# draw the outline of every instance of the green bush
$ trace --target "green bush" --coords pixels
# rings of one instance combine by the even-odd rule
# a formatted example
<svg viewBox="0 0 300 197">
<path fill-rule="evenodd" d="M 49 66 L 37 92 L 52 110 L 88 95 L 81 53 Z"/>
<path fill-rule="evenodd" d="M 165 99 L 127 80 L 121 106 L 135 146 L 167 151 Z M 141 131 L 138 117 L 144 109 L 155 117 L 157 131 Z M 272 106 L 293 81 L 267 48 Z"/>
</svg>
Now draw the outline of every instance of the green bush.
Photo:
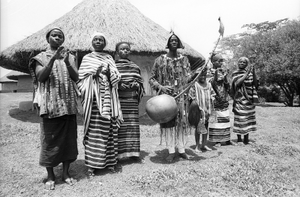
<svg viewBox="0 0 300 197">
<path fill-rule="evenodd" d="M 258 91 L 258 95 L 260 98 L 264 98 L 266 102 L 282 102 L 282 95 L 281 91 L 278 87 L 272 86 L 263 86 L 259 87 Z"/>
</svg>

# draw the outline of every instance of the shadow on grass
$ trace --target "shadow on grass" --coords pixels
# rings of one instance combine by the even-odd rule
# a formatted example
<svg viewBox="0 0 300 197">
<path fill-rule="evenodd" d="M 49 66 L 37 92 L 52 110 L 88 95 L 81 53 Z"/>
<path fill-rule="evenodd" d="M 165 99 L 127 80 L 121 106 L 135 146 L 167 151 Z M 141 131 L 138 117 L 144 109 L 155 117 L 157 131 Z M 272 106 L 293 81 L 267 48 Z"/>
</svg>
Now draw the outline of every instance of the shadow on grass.
<svg viewBox="0 0 300 197">
<path fill-rule="evenodd" d="M 174 162 L 167 162 L 166 159 L 167 158 L 169 154 L 167 149 L 162 149 L 164 150 L 159 150 L 155 151 L 156 155 L 151 157 L 150 156 L 150 161 L 154 162 L 152 163 L 166 164 L 170 164 L 178 162 L 185 159 L 180 158 L 180 157 L 177 151 L 175 154 L 175 157 L 173 161 Z M 207 159 L 204 157 L 200 156 L 197 154 L 196 154 L 191 150 L 190 149 L 186 149 L 185 152 L 190 158 L 189 160 L 192 161 L 197 161 Z"/>
<path fill-rule="evenodd" d="M 134 164 L 143 164 L 143 163 L 145 159 L 149 154 L 149 153 L 144 151 L 140 151 L 140 161 L 138 161 L 134 159 L 129 157 L 120 159 L 119 161 L 122 166 L 124 166 Z"/>
<path fill-rule="evenodd" d="M 36 123 L 40 123 L 41 122 L 41 118 L 37 113 L 35 110 L 29 110 L 27 111 L 21 110 L 18 108 L 13 108 L 8 111 L 9 116 L 17 120 L 24 122 Z M 79 125 L 83 125 L 83 117 L 79 114 L 77 114 L 77 124 Z"/>
<path fill-rule="evenodd" d="M 145 114 L 139 117 L 139 123 L 142 125 L 149 125 L 149 126 L 157 124 L 157 123 L 150 119 L 150 117 L 146 114 Z"/>
<path fill-rule="evenodd" d="M 11 116 L 11 117 L 20 121 L 25 122 L 38 123 L 42 120 L 41 119 L 37 114 L 36 111 L 31 110 L 27 111 L 20 110 L 19 108 L 13 108 L 8 111 L 9 116 Z"/>
<path fill-rule="evenodd" d="M 256 106 L 265 107 L 288 107 L 286 105 L 282 103 L 279 103 L 275 102 L 277 103 L 273 102 L 275 103 L 269 102 L 267 103 L 257 103 Z"/>
<path fill-rule="evenodd" d="M 73 178 L 78 182 L 81 180 L 87 179 L 91 178 L 88 175 L 88 168 L 85 164 L 85 160 L 80 159 L 71 163 L 70 166 L 69 172 L 71 177 Z M 61 164 L 53 169 L 56 176 L 56 185 L 63 184 L 65 184 L 62 180 L 63 165 Z M 102 176 L 108 174 L 117 174 L 117 172 L 114 172 L 114 173 L 110 170 L 108 168 L 100 169 L 95 169 L 94 173 L 96 177 L 97 176 Z M 44 183 L 46 180 L 45 178 Z"/>
</svg>

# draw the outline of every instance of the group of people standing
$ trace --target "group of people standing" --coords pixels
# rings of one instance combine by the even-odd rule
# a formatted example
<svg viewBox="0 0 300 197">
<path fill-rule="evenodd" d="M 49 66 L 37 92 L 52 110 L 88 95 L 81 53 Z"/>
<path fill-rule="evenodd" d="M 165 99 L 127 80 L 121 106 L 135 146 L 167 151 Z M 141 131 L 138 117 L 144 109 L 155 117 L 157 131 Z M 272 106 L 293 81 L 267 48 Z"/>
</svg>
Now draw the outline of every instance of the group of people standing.
<svg viewBox="0 0 300 197">
<path fill-rule="evenodd" d="M 84 124 L 84 133 L 83 142 L 85 150 L 85 164 L 88 168 L 88 176 L 92 178 L 95 174 L 95 170 L 107 168 L 113 172 L 121 171 L 122 167 L 118 161 L 124 158 L 130 158 L 138 162 L 144 162 L 140 156 L 140 134 L 138 106 L 144 94 L 143 80 L 139 66 L 132 62 L 128 57 L 130 53 L 130 42 L 120 42 L 116 44 L 116 59 L 103 51 L 108 42 L 106 36 L 101 33 L 92 34 L 91 41 L 93 51 L 84 56 L 78 70 L 75 61 L 75 57 L 66 49 L 62 45 L 65 39 L 64 32 L 59 28 L 51 28 L 45 36 L 49 46 L 45 52 L 41 52 L 30 60 L 29 67 L 35 89 L 34 104 L 38 110 L 41 120 L 41 144 L 40 165 L 46 167 L 48 176 L 45 182 L 45 188 L 52 191 L 55 187 L 55 174 L 53 168 L 63 162 L 62 181 L 72 186 L 75 181 L 69 174 L 70 163 L 76 160 L 78 155 L 77 140 L 77 125 L 76 118 L 78 97 L 80 98 L 83 110 Z M 219 55 L 213 56 L 211 60 L 214 66 L 212 80 L 208 81 L 206 75 L 207 69 L 199 74 L 196 70 L 192 71 L 187 57 L 177 52 L 178 48 L 184 48 L 178 36 L 172 33 L 167 42 L 168 53 L 160 56 L 155 60 L 149 82 L 152 88 L 159 94 L 166 94 L 174 96 L 197 76 L 198 80 L 188 93 L 177 99 L 178 113 L 174 119 L 166 123 L 160 124 L 161 130 L 165 135 L 167 148 L 170 153 L 166 159 L 169 163 L 175 159 L 176 146 L 182 159 L 190 159 L 185 152 L 186 136 L 190 125 L 188 119 L 189 108 L 193 103 L 200 112 L 195 129 L 196 149 L 210 150 L 206 143 L 208 134 L 211 142 L 233 144 L 230 140 L 230 128 L 228 95 L 231 91 L 234 98 L 233 109 L 235 116 L 234 127 L 233 131 L 238 134 L 238 142 L 242 140 L 240 136 L 244 136 L 244 143 L 249 143 L 248 132 L 255 130 L 255 111 L 252 98 L 257 98 L 254 93 L 257 86 L 255 73 L 253 68 L 246 69 L 250 62 L 247 58 L 243 58 L 238 62 L 239 69 L 233 75 L 231 89 L 228 81 L 226 72 L 221 69 L 222 60 Z M 214 122 L 208 123 L 214 111 L 216 117 Z M 199 147 L 200 132 L 202 136 L 202 146 Z"/>
<path fill-rule="evenodd" d="M 258 101 L 257 92 L 257 80 L 254 68 L 250 64 L 249 59 L 245 57 L 241 57 L 238 61 L 238 69 L 233 72 L 231 85 L 229 82 L 228 75 L 228 70 L 224 64 L 224 58 L 219 54 L 212 54 L 210 61 L 212 62 L 212 68 L 208 69 L 208 66 L 199 64 L 201 67 L 191 66 L 187 58 L 178 52 L 177 49 L 184 48 L 181 41 L 177 35 L 173 32 L 169 38 L 167 44 L 168 53 L 160 56 L 156 59 L 154 64 L 149 82 L 152 88 L 159 94 L 167 94 L 176 97 L 176 95 L 184 95 L 176 99 L 178 110 L 178 114 L 171 120 L 165 123 L 160 124 L 161 131 L 166 140 L 167 149 L 169 153 L 166 159 L 169 162 L 174 161 L 176 147 L 180 157 L 184 159 L 189 159 L 189 156 L 185 153 L 186 137 L 189 133 L 191 126 L 195 128 L 195 151 L 199 152 L 200 150 L 207 151 L 213 150 L 208 145 L 207 141 L 213 142 L 215 147 L 219 147 L 223 144 L 228 145 L 236 145 L 231 140 L 231 130 L 229 104 L 229 98 L 232 97 L 233 101 L 234 123 L 233 128 L 233 132 L 237 134 L 237 143 L 249 144 L 249 132 L 256 131 L 255 105 Z M 194 82 L 186 94 L 182 94 L 183 88 Z M 202 137 L 201 147 L 200 145 L 200 137 Z"/>
</svg>

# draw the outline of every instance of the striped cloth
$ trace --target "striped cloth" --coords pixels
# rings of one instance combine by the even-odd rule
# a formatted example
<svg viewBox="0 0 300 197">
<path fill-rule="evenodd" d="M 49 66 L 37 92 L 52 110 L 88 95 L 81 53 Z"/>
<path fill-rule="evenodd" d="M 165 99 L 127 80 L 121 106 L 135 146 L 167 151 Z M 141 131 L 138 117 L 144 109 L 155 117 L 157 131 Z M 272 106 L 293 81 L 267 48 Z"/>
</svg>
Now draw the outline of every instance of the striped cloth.
<svg viewBox="0 0 300 197">
<path fill-rule="evenodd" d="M 94 96 L 92 107 L 92 114 L 90 119 L 90 123 L 88 126 L 88 131 L 85 136 L 84 142 L 85 148 L 85 165 L 88 167 L 98 169 L 102 169 L 107 167 L 116 165 L 117 161 L 118 151 L 118 127 L 116 121 L 107 119 L 105 117 L 101 116 L 98 107 L 96 100 Z"/>
<path fill-rule="evenodd" d="M 213 112 L 215 116 L 216 120 L 216 121 L 211 122 L 210 120 L 209 125 L 209 141 L 214 142 L 225 142 L 230 141 L 230 130 L 231 126 L 230 121 L 228 105 L 229 107 L 229 98 L 228 94 L 230 87 L 229 89 L 229 84 L 226 79 L 226 76 L 227 72 L 223 70 L 219 70 L 211 69 L 212 73 L 214 77 L 210 80 L 212 84 L 214 90 L 216 94 L 215 99 L 213 103 Z M 216 72 L 218 73 L 217 77 L 215 77 Z"/>
<path fill-rule="evenodd" d="M 246 74 L 246 70 L 243 70 L 239 69 L 232 74 L 232 89 L 234 97 L 233 107 L 234 117 L 234 123 L 233 132 L 240 135 L 245 135 L 252 131 L 256 131 L 256 126 L 255 107 L 254 103 L 258 103 L 258 99 L 256 89 L 254 85 L 253 84 L 253 74 L 251 73 L 247 76 L 243 83 L 239 86 L 237 86 L 237 81 Z"/>
<path fill-rule="evenodd" d="M 133 157 L 131 156 L 140 157 L 140 137 L 139 114 L 139 103 L 144 93 L 143 81 L 141 77 L 141 72 L 139 67 L 133 62 L 129 60 L 125 59 L 121 59 L 116 62 L 116 65 L 121 75 L 121 79 L 118 85 L 125 85 L 126 89 L 118 91 L 120 100 L 123 117 L 124 121 L 120 128 L 118 132 L 118 158 Z M 138 83 L 140 88 L 136 89 L 132 89 L 132 85 Z"/>
<path fill-rule="evenodd" d="M 84 133 L 85 155 L 85 161 L 87 166 L 93 168 L 101 169 L 111 165 L 115 165 L 117 157 L 117 132 L 123 120 L 119 99 L 117 88 L 118 83 L 120 79 L 120 75 L 111 56 L 105 53 L 93 52 L 84 56 L 79 70 L 79 80 L 77 84 L 81 95 L 84 114 Z M 107 76 L 101 73 L 97 76 L 93 77 L 96 73 L 98 67 L 102 67 L 104 69 L 108 69 L 110 74 Z"/>
<path fill-rule="evenodd" d="M 112 117 L 118 119 L 117 123 L 120 125 L 123 119 L 121 110 L 117 88 L 118 83 L 120 79 L 120 75 L 118 70 L 115 65 L 113 58 L 108 54 L 97 52 L 93 52 L 84 56 L 78 72 L 79 74 L 79 80 L 77 83 L 81 96 L 84 114 L 84 133 L 86 133 L 88 128 L 91 114 L 92 104 L 93 98 L 96 97 L 97 105 L 100 113 L 104 118 L 109 119 Z M 100 73 L 98 77 L 93 78 L 93 74 L 94 76 L 99 66 L 110 70 L 110 76 L 108 77 Z M 101 95 L 100 90 L 104 90 Z"/>
<path fill-rule="evenodd" d="M 191 99 L 196 101 L 200 109 L 200 110 L 204 112 L 205 116 L 203 116 L 203 123 L 207 122 L 208 119 L 210 114 L 211 114 L 213 108 L 212 107 L 212 97 L 214 96 L 214 92 L 210 83 L 208 82 L 207 81 L 207 85 L 204 87 L 197 82 L 195 82 L 194 86 L 192 86 L 189 92 L 189 96 Z"/>
<path fill-rule="evenodd" d="M 216 118 L 217 118 L 216 122 L 210 122 L 209 125 L 209 141 L 214 142 L 223 142 L 230 141 L 230 129 L 231 125 L 230 124 L 229 110 L 228 108 L 224 110 L 217 110 L 213 112 L 216 113 Z"/>
</svg>

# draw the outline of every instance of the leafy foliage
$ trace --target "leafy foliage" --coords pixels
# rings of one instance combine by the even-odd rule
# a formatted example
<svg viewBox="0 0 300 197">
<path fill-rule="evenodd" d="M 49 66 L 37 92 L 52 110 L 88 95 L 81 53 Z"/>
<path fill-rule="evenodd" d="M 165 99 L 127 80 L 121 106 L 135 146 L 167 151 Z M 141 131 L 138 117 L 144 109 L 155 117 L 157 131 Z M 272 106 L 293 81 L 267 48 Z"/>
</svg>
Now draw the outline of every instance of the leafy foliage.
<svg viewBox="0 0 300 197">
<path fill-rule="evenodd" d="M 299 68 L 300 60 L 300 20 L 288 21 L 284 19 L 273 22 L 265 22 L 257 24 L 248 24 L 243 26 L 248 28 L 248 30 L 252 28 L 252 32 L 246 32 L 242 34 L 233 35 L 226 38 L 222 41 L 221 46 L 222 50 L 227 50 L 234 54 L 230 63 L 232 71 L 234 68 L 234 62 L 236 62 L 239 57 L 244 56 L 248 57 L 255 67 L 260 78 L 260 85 L 273 85 L 280 88 L 286 96 L 286 105 L 293 106 L 293 101 L 295 96 L 300 94 L 300 66 Z"/>
</svg>

